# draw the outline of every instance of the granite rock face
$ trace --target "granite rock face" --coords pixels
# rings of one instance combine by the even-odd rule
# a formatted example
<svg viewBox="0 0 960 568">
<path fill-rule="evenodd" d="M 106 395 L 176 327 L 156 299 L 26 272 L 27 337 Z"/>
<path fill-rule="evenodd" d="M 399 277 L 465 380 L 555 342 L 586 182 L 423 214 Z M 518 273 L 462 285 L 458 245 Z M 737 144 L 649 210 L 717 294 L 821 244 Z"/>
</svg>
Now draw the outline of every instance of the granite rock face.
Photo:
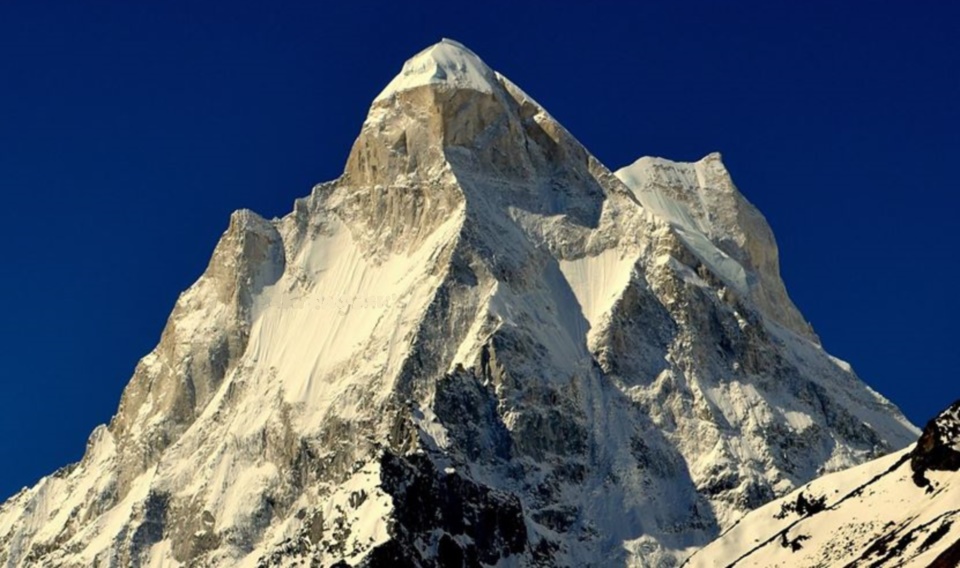
<svg viewBox="0 0 960 568">
<path fill-rule="evenodd" d="M 266 221 L 246 211 L 235 214 L 204 275 L 179 300 L 157 347 L 137 368 L 111 424 L 94 431 L 83 460 L 44 479 L 0 506 L 0 564 L 7 566 L 527 566 L 669 566 L 710 541 L 747 512 L 825 472 L 844 468 L 907 445 L 917 433 L 896 408 L 860 381 L 849 366 L 826 353 L 785 292 L 772 230 L 737 190 L 716 154 L 692 165 L 645 158 L 614 175 L 535 101 L 461 45 L 447 39 L 412 58 L 373 104 L 340 178 L 317 186 L 282 219 Z"/>
</svg>

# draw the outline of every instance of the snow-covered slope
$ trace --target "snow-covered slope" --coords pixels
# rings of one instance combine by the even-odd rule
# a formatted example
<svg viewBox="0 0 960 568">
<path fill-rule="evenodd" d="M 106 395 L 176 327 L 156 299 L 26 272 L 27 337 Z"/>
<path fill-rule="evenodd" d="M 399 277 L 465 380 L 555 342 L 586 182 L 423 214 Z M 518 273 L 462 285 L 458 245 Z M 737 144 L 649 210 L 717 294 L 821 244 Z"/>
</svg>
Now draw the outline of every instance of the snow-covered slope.
<svg viewBox="0 0 960 568">
<path fill-rule="evenodd" d="M 691 557 L 684 567 L 798 567 L 835 566 L 876 568 L 898 566 L 951 568 L 960 565 L 960 405 L 960 400 L 929 424 L 915 446 L 851 469 L 825 476 L 749 514 L 721 537 Z"/>
<path fill-rule="evenodd" d="M 747 512 L 821 474 L 858 464 L 909 444 L 917 433 L 893 405 L 861 383 L 848 365 L 828 355 L 789 299 L 779 276 L 775 241 L 764 219 L 735 189 L 717 154 L 691 165 L 645 158 L 614 176 L 531 98 L 456 42 L 446 40 L 416 55 L 373 103 L 340 179 L 317 186 L 283 218 L 267 221 L 248 211 L 235 213 L 202 278 L 179 298 L 156 349 L 141 360 L 110 424 L 93 432 L 83 461 L 50 475 L 0 506 L 0 564 L 7 566 L 319 566 L 668 565 L 709 542 Z"/>
</svg>

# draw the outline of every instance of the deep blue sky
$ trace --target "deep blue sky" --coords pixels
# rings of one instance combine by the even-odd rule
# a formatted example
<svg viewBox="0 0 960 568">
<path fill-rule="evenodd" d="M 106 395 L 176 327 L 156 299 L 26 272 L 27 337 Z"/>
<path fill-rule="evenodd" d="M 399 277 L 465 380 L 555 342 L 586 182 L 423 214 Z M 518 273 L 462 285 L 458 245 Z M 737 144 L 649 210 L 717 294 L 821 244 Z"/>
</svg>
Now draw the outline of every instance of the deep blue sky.
<svg viewBox="0 0 960 568">
<path fill-rule="evenodd" d="M 613 4 L 417 3 L 417 9 L 368 2 L 310 3 L 84 2 L 0 1 L 0 172 L 3 318 L 0 322 L 0 498 L 81 456 L 91 428 L 110 419 L 137 360 L 153 347 L 177 295 L 200 275 L 231 211 L 245 206 L 268 216 L 284 215 L 314 183 L 337 177 L 370 102 L 410 55 L 445 36 L 460 40 L 540 101 L 603 162 L 615 169 L 646 153 L 689 161 L 719 149 L 742 191 L 764 212 L 778 236 L 787 288 L 832 353 L 853 363 L 864 380 L 898 404 L 917 424 L 960 395 L 956 366 L 958 189 L 956 173 L 960 148 L 960 44 L 955 31 L 960 15 L 937 3 L 807 2 Z"/>
</svg>

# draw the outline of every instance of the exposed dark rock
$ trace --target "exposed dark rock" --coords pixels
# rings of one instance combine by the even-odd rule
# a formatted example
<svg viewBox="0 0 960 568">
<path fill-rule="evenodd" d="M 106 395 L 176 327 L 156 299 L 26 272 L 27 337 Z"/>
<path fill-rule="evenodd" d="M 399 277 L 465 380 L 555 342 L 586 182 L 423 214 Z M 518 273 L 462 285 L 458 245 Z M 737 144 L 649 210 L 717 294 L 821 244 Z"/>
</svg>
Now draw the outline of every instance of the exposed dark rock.
<svg viewBox="0 0 960 568">
<path fill-rule="evenodd" d="M 926 487 L 928 492 L 934 490 L 925 475 L 926 471 L 956 471 L 960 470 L 960 406 L 960 401 L 957 401 L 927 424 L 911 455 L 911 467 L 914 473 L 912 478 L 918 487 Z"/>
<path fill-rule="evenodd" d="M 796 552 L 802 549 L 803 545 L 802 543 L 810 538 L 808 535 L 799 535 L 792 539 L 788 539 L 786 532 L 781 533 L 781 546 L 785 548 L 790 548 L 792 552 Z"/>
<path fill-rule="evenodd" d="M 805 516 L 811 516 L 826 509 L 825 500 L 826 502 L 826 496 L 822 496 L 818 497 L 814 496 L 807 498 L 802 491 L 798 495 L 796 503 L 796 511 L 798 515 Z"/>
<path fill-rule="evenodd" d="M 528 548 L 528 537 L 521 502 L 516 496 L 480 485 L 453 472 L 439 472 L 427 456 L 415 455 L 401 457 L 387 452 L 381 459 L 381 487 L 392 496 L 394 503 L 392 540 L 378 547 L 371 555 L 367 566 L 456 566 L 458 558 L 463 566 L 476 566 L 480 563 L 492 565 L 511 555 L 523 554 Z M 442 557 L 424 559 L 417 546 L 417 542 L 437 547 Z M 462 546 L 465 541 L 472 544 Z"/>
<path fill-rule="evenodd" d="M 448 534 L 444 534 L 439 541 L 437 549 L 437 563 L 440 568 L 461 568 L 464 566 L 465 558 L 464 552 L 460 545 L 452 538 Z"/>
<path fill-rule="evenodd" d="M 931 532 L 921 545 L 919 549 L 920 552 L 927 550 L 933 546 L 949 533 L 953 523 L 951 520 L 946 520 L 932 532 Z"/>
<path fill-rule="evenodd" d="M 955 568 L 960 565 L 960 540 L 958 540 L 942 553 L 930 564 L 928 568 Z"/>
<path fill-rule="evenodd" d="M 131 563 L 140 564 L 136 560 L 141 556 L 141 552 L 146 550 L 155 543 L 163 539 L 167 513 L 169 508 L 170 496 L 165 493 L 151 492 L 144 505 L 141 522 L 131 538 Z"/>
<path fill-rule="evenodd" d="M 441 423 L 446 427 L 449 435 L 469 460 L 481 460 L 510 459 L 512 445 L 510 433 L 504 425 L 497 409 L 497 400 L 491 391 L 484 387 L 472 373 L 461 371 L 437 381 L 435 401 L 433 409 Z"/>
</svg>

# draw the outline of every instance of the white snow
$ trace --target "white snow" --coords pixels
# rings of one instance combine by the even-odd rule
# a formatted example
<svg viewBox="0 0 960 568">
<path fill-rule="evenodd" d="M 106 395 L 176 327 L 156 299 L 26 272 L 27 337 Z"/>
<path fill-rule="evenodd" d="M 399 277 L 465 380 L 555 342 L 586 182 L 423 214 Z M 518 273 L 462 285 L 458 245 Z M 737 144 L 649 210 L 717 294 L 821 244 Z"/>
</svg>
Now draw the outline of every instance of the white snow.
<svg viewBox="0 0 960 568">
<path fill-rule="evenodd" d="M 149 556 L 144 568 L 175 568 L 183 565 L 173 558 L 172 543 L 168 540 L 164 540 L 152 546 L 149 551 Z"/>
<path fill-rule="evenodd" d="M 491 93 L 496 80 L 492 70 L 470 50 L 458 42 L 444 38 L 438 43 L 423 50 L 405 63 L 400 74 L 396 76 L 376 98 L 375 101 L 386 99 L 398 92 L 430 84 L 438 84 L 460 89 L 469 89 L 485 93 Z"/>
<path fill-rule="evenodd" d="M 275 465 L 268 461 L 252 466 L 244 464 L 243 468 L 236 468 L 219 479 L 214 478 L 213 485 L 219 490 L 211 493 L 211 500 L 205 509 L 212 512 L 217 523 L 216 530 L 221 531 L 226 529 L 247 528 L 256 521 L 256 516 L 261 505 L 260 496 L 266 494 L 281 483 L 280 474 Z"/>
<path fill-rule="evenodd" d="M 348 564 L 354 565 L 360 561 L 369 549 L 388 540 L 389 536 L 386 518 L 393 507 L 392 499 L 379 488 L 380 470 L 377 464 L 369 464 L 344 483 L 337 487 L 336 491 L 326 502 L 324 513 L 324 536 L 333 540 L 332 534 L 336 529 L 333 521 L 339 517 L 345 517 L 351 528 L 351 532 L 346 542 L 345 550 L 350 551 L 355 550 L 363 552 L 345 558 Z M 351 497 L 362 493 L 365 497 L 358 507 L 353 507 L 350 503 Z"/>
<path fill-rule="evenodd" d="M 539 285 L 530 289 L 518 290 L 507 284 L 499 283 L 489 303 L 490 312 L 499 322 L 500 326 L 531 329 L 536 339 L 543 347 L 553 365 L 552 372 L 543 372 L 546 377 L 564 379 L 578 370 L 590 367 L 590 355 L 584 340 L 590 326 L 576 305 L 576 300 L 562 273 L 556 269 L 548 269 L 540 277 Z"/>
<path fill-rule="evenodd" d="M 675 224 L 674 229 L 684 243 L 712 272 L 718 276 L 727 284 L 742 294 L 748 294 L 749 285 L 747 273 L 743 266 L 717 247 L 702 233 L 694 229 Z"/>
<path fill-rule="evenodd" d="M 331 410 L 348 417 L 355 402 L 357 376 L 388 376 L 399 367 L 414 337 L 397 331 L 412 329 L 429 304 L 445 272 L 436 269 L 438 251 L 454 238 L 462 220 L 461 212 L 452 216 L 412 254 L 394 254 L 381 262 L 375 262 L 362 252 L 347 228 L 333 221 L 331 234 L 319 236 L 305 247 L 303 255 L 294 261 L 301 271 L 292 270 L 261 296 L 246 357 L 250 365 L 269 370 L 270 382 L 283 385 L 283 399 L 303 410 L 302 421 L 307 431 L 320 424 L 319 418 Z M 296 273 L 306 276 L 307 286 L 298 283 Z M 254 420 L 249 427 L 260 427 Z"/>
<path fill-rule="evenodd" d="M 797 431 L 802 432 L 814 424 L 814 422 L 810 415 L 804 412 L 798 411 L 787 411 L 782 412 L 788 424 Z"/>
<path fill-rule="evenodd" d="M 459 346 L 456 354 L 451 362 L 448 372 L 453 372 L 459 366 L 468 366 L 475 359 L 482 344 L 488 337 L 485 331 L 487 320 L 485 316 L 491 312 L 490 306 L 492 297 L 495 295 L 497 286 L 495 284 L 479 303 L 478 310 L 474 315 L 472 323 L 463 342 Z"/>
<path fill-rule="evenodd" d="M 134 509 L 141 506 L 148 496 L 155 477 L 155 469 L 151 469 L 138 477 L 133 483 L 129 492 L 119 504 L 112 508 L 99 518 L 95 524 L 85 527 L 84 533 L 88 540 L 85 549 L 77 556 L 91 563 L 98 553 L 110 550 L 112 545 L 121 535 L 133 514 Z"/>
<path fill-rule="evenodd" d="M 616 248 L 610 248 L 594 256 L 584 256 L 574 260 L 560 260 L 560 268 L 581 307 L 583 316 L 592 328 L 596 327 L 602 315 L 606 314 L 620 296 L 626 287 L 637 258 L 625 254 Z"/>
<path fill-rule="evenodd" d="M 415 412 L 413 419 L 415 423 L 423 434 L 429 439 L 435 449 L 446 449 L 449 445 L 448 433 L 446 429 L 438 420 L 432 408 L 428 407 L 424 407 Z"/>
<path fill-rule="evenodd" d="M 656 185 L 665 186 L 666 182 L 657 183 L 652 173 L 658 169 L 667 171 L 666 177 L 669 182 L 688 188 L 697 202 L 702 203 L 703 199 L 696 185 L 696 176 L 689 164 L 680 164 L 671 161 L 644 156 L 640 158 L 630 165 L 616 171 L 615 175 L 630 189 L 645 208 L 672 224 L 702 231 L 703 229 L 688 207 L 662 191 L 657 191 Z"/>
</svg>

